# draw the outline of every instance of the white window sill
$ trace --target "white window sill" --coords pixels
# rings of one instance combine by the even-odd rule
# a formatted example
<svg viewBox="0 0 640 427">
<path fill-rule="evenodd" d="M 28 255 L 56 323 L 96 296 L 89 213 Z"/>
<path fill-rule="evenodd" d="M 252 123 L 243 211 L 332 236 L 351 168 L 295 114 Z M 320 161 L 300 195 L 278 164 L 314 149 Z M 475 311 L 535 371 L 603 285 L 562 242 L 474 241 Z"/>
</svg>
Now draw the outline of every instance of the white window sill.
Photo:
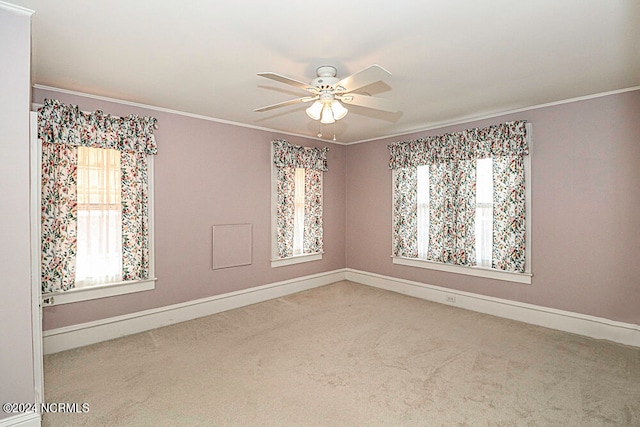
<svg viewBox="0 0 640 427">
<path fill-rule="evenodd" d="M 60 292 L 42 294 L 42 306 L 58 305 L 84 301 L 144 291 L 155 289 L 155 284 L 156 278 L 142 280 L 121 282 L 97 285 L 82 287 Z"/>
<path fill-rule="evenodd" d="M 448 264 L 421 259 L 392 256 L 392 262 L 395 264 L 435 270 L 486 278 L 501 280 L 526 284 L 531 284 L 532 273 L 527 273 L 507 272 L 489 268 L 464 266 Z"/>
<path fill-rule="evenodd" d="M 323 252 L 316 253 L 299 255 L 286 258 L 272 259 L 271 262 L 271 267 L 278 267 L 295 264 L 314 261 L 321 260 L 323 255 Z"/>
</svg>

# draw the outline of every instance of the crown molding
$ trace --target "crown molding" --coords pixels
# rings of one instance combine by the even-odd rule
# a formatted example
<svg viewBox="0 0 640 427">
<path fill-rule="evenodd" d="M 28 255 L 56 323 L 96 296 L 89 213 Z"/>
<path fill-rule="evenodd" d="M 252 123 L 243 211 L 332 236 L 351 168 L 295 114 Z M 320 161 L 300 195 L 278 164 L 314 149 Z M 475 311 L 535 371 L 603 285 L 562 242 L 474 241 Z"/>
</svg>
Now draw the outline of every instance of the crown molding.
<svg viewBox="0 0 640 427">
<path fill-rule="evenodd" d="M 343 143 L 324 139 L 290 132 L 236 122 L 177 110 L 129 101 L 71 90 L 37 84 L 32 85 L 33 89 L 45 90 L 70 95 L 83 97 L 123 105 L 171 114 L 202 120 L 208 121 L 240 127 L 267 132 L 288 135 L 302 138 L 340 145 L 346 145 Z M 42 106 L 42 104 L 33 103 L 37 107 Z"/>
<path fill-rule="evenodd" d="M 124 100 L 43 85 L 34 84 L 33 88 L 88 98 L 162 112 L 203 120 L 257 130 L 272 133 L 282 134 L 344 146 L 395 138 L 399 138 L 406 135 L 438 129 L 513 114 L 593 99 L 640 90 L 639 86 L 604 92 L 521 108 L 491 113 L 483 115 L 463 117 L 455 120 L 435 123 L 430 125 L 389 135 L 346 143 L 338 141 L 334 141 L 306 135 L 247 124 L 191 113 Z M 5 4 L 0 0 L 0 5 Z"/>
<path fill-rule="evenodd" d="M 633 87 L 599 93 L 557 101 L 532 106 L 475 116 L 468 116 L 458 119 L 452 121 L 440 122 L 435 123 L 426 127 L 418 128 L 414 130 L 405 131 L 390 135 L 352 142 L 346 145 L 350 145 L 392 138 L 398 138 L 406 135 L 438 129 L 478 121 L 489 119 L 506 115 L 514 114 L 544 108 L 573 103 L 613 95 L 640 90 L 640 86 Z"/>
</svg>

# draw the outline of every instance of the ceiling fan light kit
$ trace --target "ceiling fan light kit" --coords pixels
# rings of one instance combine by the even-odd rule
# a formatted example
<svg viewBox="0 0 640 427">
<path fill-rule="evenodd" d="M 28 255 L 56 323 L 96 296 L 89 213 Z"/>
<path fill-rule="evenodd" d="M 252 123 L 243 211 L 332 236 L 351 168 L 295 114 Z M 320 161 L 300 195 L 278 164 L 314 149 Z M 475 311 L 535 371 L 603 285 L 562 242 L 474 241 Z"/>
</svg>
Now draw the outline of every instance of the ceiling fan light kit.
<svg viewBox="0 0 640 427">
<path fill-rule="evenodd" d="M 339 101 L 335 100 L 334 100 L 331 105 L 331 109 L 335 120 L 339 120 L 345 117 L 348 112 L 348 108 L 347 110 Z"/>
<path fill-rule="evenodd" d="M 332 110 L 330 105 L 325 105 L 322 110 L 322 117 L 320 121 L 321 123 L 326 124 L 330 124 L 335 122 L 335 119 L 334 119 Z"/>
<path fill-rule="evenodd" d="M 307 115 L 314 120 L 320 120 L 324 124 L 330 124 L 345 117 L 349 110 L 343 106 L 340 102 L 334 99 L 329 101 L 323 102 L 317 100 L 308 108 L 306 110 Z"/>
<path fill-rule="evenodd" d="M 306 112 L 309 117 L 314 120 L 320 120 L 323 108 L 323 104 L 319 101 L 315 101 L 311 106 L 306 109 Z"/>
<path fill-rule="evenodd" d="M 336 77 L 337 71 L 334 66 L 321 66 L 316 69 L 317 76 L 308 84 L 274 73 L 258 73 L 258 75 L 305 90 L 311 95 L 255 109 L 256 113 L 298 103 L 314 101 L 312 105 L 306 109 L 306 114 L 312 119 L 324 124 L 331 124 L 347 115 L 348 109 L 344 107 L 344 103 L 391 112 L 397 112 L 396 108 L 386 100 L 368 95 L 351 93 L 366 86 L 377 82 L 391 75 L 388 71 L 376 64 L 340 80 Z"/>
</svg>

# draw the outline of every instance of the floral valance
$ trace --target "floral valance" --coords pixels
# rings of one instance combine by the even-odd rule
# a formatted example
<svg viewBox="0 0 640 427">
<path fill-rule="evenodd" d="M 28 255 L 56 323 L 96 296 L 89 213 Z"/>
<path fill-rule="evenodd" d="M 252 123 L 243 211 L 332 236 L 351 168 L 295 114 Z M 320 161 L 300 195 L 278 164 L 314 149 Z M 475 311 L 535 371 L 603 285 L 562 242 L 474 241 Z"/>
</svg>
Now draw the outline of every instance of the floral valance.
<svg viewBox="0 0 640 427">
<path fill-rule="evenodd" d="M 148 154 L 157 154 L 157 148 L 153 133 L 157 121 L 156 117 L 131 115 L 124 117 L 115 117 L 98 110 L 92 113 L 84 113 L 75 105 L 65 105 L 57 100 L 45 99 L 44 106 L 38 109 L 38 136 L 44 143 L 116 149 L 120 151 L 137 152 Z"/>
<path fill-rule="evenodd" d="M 435 136 L 428 136 L 415 140 L 395 142 L 388 146 L 391 155 L 389 168 L 393 169 L 465 160 L 493 157 L 503 157 L 524 156 L 528 154 L 528 141 L 526 133 L 526 121 L 512 121 L 501 124 L 487 127 L 482 129 L 474 128 L 458 132 Z"/>
<path fill-rule="evenodd" d="M 322 171 L 327 171 L 327 155 L 328 147 L 321 148 L 306 147 L 294 145 L 284 140 L 273 140 L 274 150 L 274 164 L 278 167 L 291 167 L 312 169 Z"/>
</svg>

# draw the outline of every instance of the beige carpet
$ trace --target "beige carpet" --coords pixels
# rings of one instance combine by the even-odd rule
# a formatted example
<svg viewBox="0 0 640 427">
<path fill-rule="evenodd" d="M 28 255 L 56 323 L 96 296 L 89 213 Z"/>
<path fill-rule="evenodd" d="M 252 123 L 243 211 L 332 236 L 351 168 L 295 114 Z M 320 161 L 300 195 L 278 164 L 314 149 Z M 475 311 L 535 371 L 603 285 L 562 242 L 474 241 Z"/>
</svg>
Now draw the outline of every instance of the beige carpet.
<svg viewBox="0 0 640 427">
<path fill-rule="evenodd" d="M 89 403 L 89 413 L 45 414 L 43 426 L 372 426 L 376 425 L 463 426 L 640 426 L 640 349 L 604 342 L 458 309 L 348 282 L 338 283 L 255 305 L 95 345 L 50 355 L 45 358 L 46 401 Z"/>
</svg>

